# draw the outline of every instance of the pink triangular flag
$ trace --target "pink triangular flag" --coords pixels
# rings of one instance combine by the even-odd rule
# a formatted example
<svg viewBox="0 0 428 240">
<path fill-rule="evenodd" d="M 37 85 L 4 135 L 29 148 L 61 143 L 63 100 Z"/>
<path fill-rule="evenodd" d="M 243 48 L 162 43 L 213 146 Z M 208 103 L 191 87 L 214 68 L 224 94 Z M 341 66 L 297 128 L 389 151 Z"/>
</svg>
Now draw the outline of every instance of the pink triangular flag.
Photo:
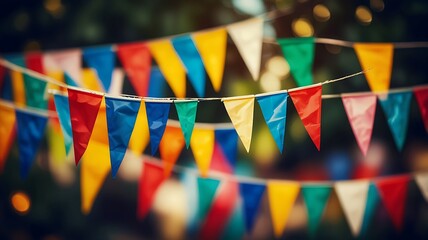
<svg viewBox="0 0 428 240">
<path fill-rule="evenodd" d="M 81 68 L 82 63 L 81 56 L 81 49 L 74 49 L 72 50 L 68 50 L 52 52 L 44 54 L 43 59 L 43 65 L 46 72 L 54 71 L 64 71 L 79 87 L 82 83 Z"/>
</svg>

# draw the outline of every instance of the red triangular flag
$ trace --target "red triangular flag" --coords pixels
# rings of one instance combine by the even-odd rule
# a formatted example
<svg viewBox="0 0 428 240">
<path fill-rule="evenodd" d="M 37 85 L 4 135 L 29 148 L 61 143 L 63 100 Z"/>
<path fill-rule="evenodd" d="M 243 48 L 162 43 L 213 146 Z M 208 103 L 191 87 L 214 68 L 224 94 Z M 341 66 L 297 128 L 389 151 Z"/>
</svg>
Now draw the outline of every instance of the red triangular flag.
<svg viewBox="0 0 428 240">
<path fill-rule="evenodd" d="M 148 46 L 144 43 L 136 43 L 132 44 L 122 44 L 117 46 L 117 53 L 120 60 L 138 96 L 148 96 L 148 90 L 149 82 L 151 67 L 151 57 Z"/>
<path fill-rule="evenodd" d="M 376 182 L 377 187 L 386 209 L 395 227 L 400 231 L 403 225 L 404 215 L 404 211 L 406 199 L 408 183 L 409 179 L 410 180 L 409 176 L 398 176 L 396 177 L 392 177 L 383 179 Z"/>
<path fill-rule="evenodd" d="M 155 196 L 157 190 L 161 184 L 166 178 L 164 176 L 164 171 L 162 167 L 152 164 L 145 162 L 144 161 L 143 166 L 142 175 L 141 175 L 138 188 L 138 198 L 137 215 L 139 219 L 143 219 L 148 213 L 150 209 Z"/>
<path fill-rule="evenodd" d="M 45 74 L 44 73 L 43 60 L 43 57 L 41 53 L 35 52 L 34 53 L 30 53 L 25 55 L 25 60 L 27 68 L 28 68 L 39 73 Z"/>
<path fill-rule="evenodd" d="M 320 150 L 321 120 L 321 103 L 322 85 L 316 85 L 312 87 L 307 87 L 289 91 L 289 96 L 290 96 L 299 115 L 307 131 L 318 150 Z"/>
<path fill-rule="evenodd" d="M 423 120 L 426 131 L 428 132 L 428 88 L 417 88 L 414 90 L 414 94 L 417 100 L 422 118 Z"/>
<path fill-rule="evenodd" d="M 359 146 L 365 157 L 366 156 L 371 139 L 374 121 L 376 106 L 376 96 L 371 94 L 367 95 L 353 96 L 343 96 L 342 101 L 351 126 Z"/>
<path fill-rule="evenodd" d="M 83 92 L 71 89 L 68 89 L 69 106 L 71 122 L 73 139 L 74 150 L 75 160 L 76 165 L 78 164 L 86 149 L 88 145 L 101 103 L 104 96 L 87 92 Z"/>
</svg>

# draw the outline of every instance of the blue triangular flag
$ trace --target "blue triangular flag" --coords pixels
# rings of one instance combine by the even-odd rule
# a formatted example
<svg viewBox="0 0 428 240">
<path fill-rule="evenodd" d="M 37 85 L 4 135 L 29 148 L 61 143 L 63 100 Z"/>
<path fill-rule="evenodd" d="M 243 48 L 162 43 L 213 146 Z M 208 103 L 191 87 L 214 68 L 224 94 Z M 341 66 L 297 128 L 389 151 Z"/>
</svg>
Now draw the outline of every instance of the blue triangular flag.
<svg viewBox="0 0 428 240">
<path fill-rule="evenodd" d="M 125 155 L 129 142 L 135 123 L 136 119 L 140 106 L 140 101 L 129 99 L 121 99 L 109 97 L 105 97 L 106 109 L 106 113 L 108 133 L 110 153 L 110 158 L 112 174 L 113 178 L 115 177 L 118 170 Z"/>
<path fill-rule="evenodd" d="M 279 94 L 256 97 L 262 111 L 264 118 L 269 129 L 281 153 L 283 152 L 284 139 L 286 119 L 287 106 L 287 102 L 288 94 L 286 93 L 281 93 Z"/>
<path fill-rule="evenodd" d="M 235 167 L 237 157 L 238 137 L 237 133 L 235 129 L 216 129 L 215 132 L 215 138 L 217 142 L 220 146 L 227 160 L 232 167 Z"/>
<path fill-rule="evenodd" d="M 20 162 L 20 173 L 22 178 L 26 178 L 33 163 L 35 159 L 39 146 L 44 135 L 45 128 L 47 123 L 47 117 L 22 111 L 17 109 L 16 112 L 18 145 Z"/>
<path fill-rule="evenodd" d="M 365 235 L 371 222 L 377 208 L 377 206 L 380 200 L 380 197 L 376 186 L 372 183 L 370 183 L 370 184 L 367 195 L 366 206 L 365 210 L 362 224 L 361 228 L 360 235 L 359 235 L 361 239 L 364 239 L 364 235 Z"/>
<path fill-rule="evenodd" d="M 243 203 L 244 214 L 245 218 L 245 223 L 246 229 L 249 233 L 252 230 L 256 217 L 260 203 L 262 197 L 266 187 L 264 184 L 246 183 L 240 183 L 239 188 L 240 188 L 240 192 Z"/>
<path fill-rule="evenodd" d="M 309 186 L 303 186 L 302 189 L 303 198 L 304 198 L 307 210 L 309 231 L 310 236 L 314 236 L 319 224 L 324 211 L 325 207 L 330 195 L 331 190 L 331 186 L 315 185 Z"/>
<path fill-rule="evenodd" d="M 56 111 L 58 115 L 59 120 L 64 139 L 65 147 L 66 151 L 66 155 L 68 155 L 70 150 L 73 143 L 72 132 L 71 121 L 69 109 L 69 104 L 68 97 L 58 94 L 54 94 L 54 100 Z"/>
<path fill-rule="evenodd" d="M 205 93 L 206 76 L 203 62 L 194 43 L 190 35 L 186 35 L 178 37 L 172 39 L 172 43 L 176 51 L 183 63 L 187 71 L 188 77 L 189 75 L 189 80 L 197 93 L 198 97 L 204 97 Z"/>
<path fill-rule="evenodd" d="M 148 122 L 150 137 L 151 153 L 153 156 L 156 152 L 165 130 L 169 114 L 170 103 L 162 102 L 145 102 L 147 118 Z"/>
<path fill-rule="evenodd" d="M 412 96 L 412 92 L 403 92 L 399 93 L 391 93 L 387 95 L 383 98 L 379 98 L 380 103 L 387 118 L 387 121 L 392 133 L 393 137 L 398 149 L 402 150 L 404 143 L 407 130 L 409 116 L 410 102 Z"/>
<path fill-rule="evenodd" d="M 1 99 L 10 100 L 8 101 L 13 101 L 13 93 L 12 82 L 11 77 L 9 73 L 5 73 L 4 79 L 3 81 L 3 85 L 1 86 L 0 97 Z"/>
<path fill-rule="evenodd" d="M 167 83 L 162 73 L 158 67 L 153 66 L 151 69 L 149 84 L 148 95 L 150 97 L 165 97 L 165 93 L 164 92 L 167 86 Z"/>
<path fill-rule="evenodd" d="M 101 47 L 85 48 L 83 51 L 83 58 L 89 67 L 94 69 L 97 73 L 99 79 L 100 79 L 105 91 L 108 92 L 110 87 L 113 73 L 115 65 L 115 54 L 111 46 L 106 47 Z"/>
</svg>

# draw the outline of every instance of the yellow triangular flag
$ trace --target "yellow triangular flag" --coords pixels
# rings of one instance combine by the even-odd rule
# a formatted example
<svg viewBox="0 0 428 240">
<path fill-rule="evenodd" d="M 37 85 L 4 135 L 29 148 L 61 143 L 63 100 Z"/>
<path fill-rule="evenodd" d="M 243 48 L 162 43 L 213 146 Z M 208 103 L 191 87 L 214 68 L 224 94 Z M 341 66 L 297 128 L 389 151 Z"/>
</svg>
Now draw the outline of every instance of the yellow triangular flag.
<svg viewBox="0 0 428 240">
<path fill-rule="evenodd" d="M 378 92 L 387 91 L 390 86 L 391 75 L 393 62 L 393 57 L 394 47 L 392 43 L 355 43 L 354 48 L 363 70 L 365 71 L 365 75 L 367 80 L 370 87 L 373 92 Z"/>
<path fill-rule="evenodd" d="M 128 147 L 135 155 L 140 156 L 143 152 L 149 142 L 150 138 L 147 118 L 145 105 L 144 102 L 141 102 L 139 111 L 137 116 L 132 134 L 129 143 Z"/>
<path fill-rule="evenodd" d="M 206 177 L 208 174 L 214 148 L 215 139 L 214 130 L 212 129 L 201 129 L 195 128 L 192 134 L 190 144 L 195 160 L 200 172 L 201 176 Z"/>
<path fill-rule="evenodd" d="M 88 69 L 90 68 L 86 69 L 82 69 L 81 75 L 82 77 L 82 85 L 84 88 L 96 91 L 100 91 L 104 92 L 104 89 L 102 89 L 101 85 L 98 79 L 98 77 L 96 73 L 93 69 Z"/>
<path fill-rule="evenodd" d="M 5 164 L 6 158 L 9 152 L 11 146 L 13 142 L 13 138 L 15 130 L 15 122 L 16 118 L 14 109 L 9 107 L 4 106 L 0 104 L 0 139 L 0 171 L 1 173 L 3 169 Z"/>
<path fill-rule="evenodd" d="M 19 106 L 25 106 L 26 102 L 25 90 L 23 74 L 20 72 L 12 70 L 11 73 L 12 86 L 14 102 L 16 104 Z"/>
<path fill-rule="evenodd" d="M 82 159 L 81 168 L 81 193 L 82 211 L 84 214 L 88 214 L 92 207 L 94 201 L 110 169 L 110 157 L 108 141 L 108 134 L 105 110 L 105 101 L 103 100 L 99 110 L 90 141 Z"/>
<path fill-rule="evenodd" d="M 282 181 L 269 181 L 267 185 L 268 191 L 269 202 L 273 227 L 274 231 L 276 237 L 280 237 L 284 230 L 290 213 L 293 207 L 295 201 L 298 195 L 300 187 L 298 183 Z"/>
<path fill-rule="evenodd" d="M 192 37 L 197 48 L 204 63 L 205 68 L 215 91 L 219 92 L 221 88 L 223 76 L 225 60 L 226 55 L 227 39 L 227 32 L 225 28 L 221 28 L 214 30 L 210 31 L 206 31 L 199 33 L 195 33 Z"/>
<path fill-rule="evenodd" d="M 186 97 L 186 73 L 185 69 L 182 64 L 171 43 L 170 40 L 161 40 L 149 42 L 148 46 L 152 55 L 156 61 L 166 80 L 174 93 L 176 97 L 182 98 Z"/>
<path fill-rule="evenodd" d="M 229 116 L 247 152 L 249 152 L 251 142 L 252 134 L 253 123 L 254 103 L 254 95 L 249 97 L 236 97 L 223 99 L 223 102 Z"/>
</svg>

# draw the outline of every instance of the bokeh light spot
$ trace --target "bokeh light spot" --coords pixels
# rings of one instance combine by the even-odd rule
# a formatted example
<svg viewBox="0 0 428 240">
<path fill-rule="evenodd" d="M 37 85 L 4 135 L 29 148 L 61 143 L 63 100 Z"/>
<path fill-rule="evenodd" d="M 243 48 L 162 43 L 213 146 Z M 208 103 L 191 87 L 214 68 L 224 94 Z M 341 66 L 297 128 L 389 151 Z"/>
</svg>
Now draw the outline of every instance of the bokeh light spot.
<svg viewBox="0 0 428 240">
<path fill-rule="evenodd" d="M 366 25 L 370 24 L 372 21 L 372 14 L 368 8 L 364 6 L 358 6 L 356 10 L 355 15 L 358 21 L 363 24 Z"/>
<path fill-rule="evenodd" d="M 281 89 L 281 85 L 280 80 L 275 74 L 269 71 L 263 73 L 260 79 L 260 85 L 263 91 L 266 92 L 277 91 Z"/>
<path fill-rule="evenodd" d="M 281 78 L 285 77 L 289 74 L 290 70 L 289 65 L 284 58 L 285 57 L 279 56 L 275 56 L 268 60 L 268 61 L 266 65 L 267 70 L 272 73 L 276 75 Z"/>
<path fill-rule="evenodd" d="M 308 37 L 313 35 L 314 31 L 313 27 L 309 20 L 305 18 L 298 18 L 292 22 L 292 27 L 293 31 L 297 36 L 302 37 Z"/>
<path fill-rule="evenodd" d="M 15 192 L 11 197 L 11 203 L 13 208 L 20 214 L 24 214 L 28 213 L 29 210 L 31 205 L 31 201 L 29 197 L 26 193 L 22 192 Z"/>
<path fill-rule="evenodd" d="M 331 16 L 330 10 L 324 5 L 322 4 L 317 4 L 313 9 L 313 14 L 316 20 L 321 22 L 325 22 L 329 20 Z"/>
</svg>

